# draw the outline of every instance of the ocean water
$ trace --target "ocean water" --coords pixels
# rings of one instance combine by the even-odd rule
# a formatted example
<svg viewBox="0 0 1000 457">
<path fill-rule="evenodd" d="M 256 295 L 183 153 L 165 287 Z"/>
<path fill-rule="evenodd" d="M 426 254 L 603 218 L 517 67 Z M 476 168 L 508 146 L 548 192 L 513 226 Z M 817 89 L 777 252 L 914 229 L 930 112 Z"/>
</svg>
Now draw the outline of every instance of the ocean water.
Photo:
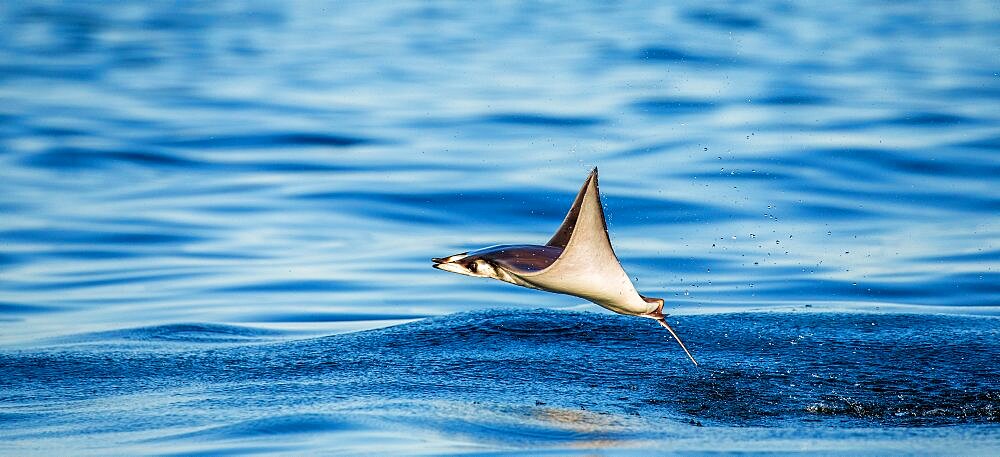
<svg viewBox="0 0 1000 457">
<path fill-rule="evenodd" d="M 0 455 L 450 454 L 497 455 L 805 454 L 810 455 L 999 455 L 1000 438 L 1000 10 L 995 2 L 906 2 L 564 3 L 82 2 L 29 1 L 0 3 Z M 670 322 L 702 364 L 695 368 L 656 322 L 607 313 L 578 299 L 435 271 L 429 259 L 493 244 L 540 244 L 555 230 L 592 166 L 598 166 L 611 236 L 619 256 L 642 294 L 666 298 Z"/>
</svg>

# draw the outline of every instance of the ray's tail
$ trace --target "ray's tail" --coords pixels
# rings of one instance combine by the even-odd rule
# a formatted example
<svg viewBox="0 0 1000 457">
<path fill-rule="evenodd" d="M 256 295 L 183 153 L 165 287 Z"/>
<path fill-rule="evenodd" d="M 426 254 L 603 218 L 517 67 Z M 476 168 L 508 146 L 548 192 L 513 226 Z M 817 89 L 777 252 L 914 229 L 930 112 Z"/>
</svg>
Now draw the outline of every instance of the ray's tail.
<svg viewBox="0 0 1000 457">
<path fill-rule="evenodd" d="M 698 366 L 698 363 L 675 332 L 669 325 L 666 321 L 664 316 L 656 319 L 658 323 L 666 329 L 679 344 L 689 358 L 694 364 L 696 366 Z"/>
</svg>

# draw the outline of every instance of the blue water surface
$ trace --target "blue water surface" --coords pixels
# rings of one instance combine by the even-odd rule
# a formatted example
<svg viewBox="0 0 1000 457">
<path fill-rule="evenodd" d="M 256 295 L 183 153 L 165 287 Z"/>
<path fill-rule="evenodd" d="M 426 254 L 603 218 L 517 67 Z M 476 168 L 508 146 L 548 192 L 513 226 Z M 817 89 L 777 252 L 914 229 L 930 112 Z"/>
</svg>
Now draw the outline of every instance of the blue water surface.
<svg viewBox="0 0 1000 457">
<path fill-rule="evenodd" d="M 348 2 L 22 2 L 0 3 L 0 455 L 444 454 L 623 455 L 730 453 L 832 455 L 1000 455 L 1000 11 L 995 2 L 660 2 L 468 3 Z M 670 321 L 702 364 L 695 368 L 656 322 L 611 314 L 581 300 L 430 269 L 430 258 L 495 244 L 537 244 L 549 239 L 592 166 L 600 166 L 603 198 L 616 251 L 642 294 L 666 298 Z"/>
</svg>

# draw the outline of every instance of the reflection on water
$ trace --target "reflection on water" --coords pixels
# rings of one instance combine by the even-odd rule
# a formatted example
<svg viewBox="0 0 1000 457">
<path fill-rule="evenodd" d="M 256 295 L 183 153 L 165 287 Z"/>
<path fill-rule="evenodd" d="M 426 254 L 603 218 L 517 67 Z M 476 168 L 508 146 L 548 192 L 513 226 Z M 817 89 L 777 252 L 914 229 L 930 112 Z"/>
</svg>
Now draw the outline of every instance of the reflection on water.
<svg viewBox="0 0 1000 457">
<path fill-rule="evenodd" d="M 1000 304 L 1000 213 L 996 58 L 998 11 L 989 1 L 914 5 L 758 3 L 753 4 L 361 5 L 254 1 L 190 5 L 172 2 L 78 3 L 23 2 L 0 5 L 0 357 L 7 372 L 0 377 L 0 450 L 42 454 L 64 445 L 102 455 L 112 445 L 137 452 L 285 452 L 330 449 L 370 452 L 373 440 L 395 453 L 594 447 L 612 452 L 804 449 L 844 452 L 936 452 L 973 438 L 995 449 L 998 397 L 996 305 Z M 606 315 L 551 313 L 581 304 L 576 299 L 449 275 L 430 269 L 430 256 L 488 245 L 543 242 L 558 226 L 584 175 L 600 165 L 611 234 L 623 263 L 644 295 L 664 296 L 693 352 L 713 367 L 693 372 L 658 328 Z"/>
</svg>

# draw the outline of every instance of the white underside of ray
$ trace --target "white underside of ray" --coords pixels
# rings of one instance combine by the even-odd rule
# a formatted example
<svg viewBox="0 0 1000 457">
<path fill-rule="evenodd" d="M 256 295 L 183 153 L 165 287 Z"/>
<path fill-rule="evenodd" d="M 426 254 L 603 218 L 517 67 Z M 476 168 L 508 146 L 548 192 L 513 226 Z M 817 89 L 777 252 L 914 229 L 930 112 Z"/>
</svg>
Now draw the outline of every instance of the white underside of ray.
<svg viewBox="0 0 1000 457">
<path fill-rule="evenodd" d="M 639 315 L 655 312 L 658 305 L 645 302 L 637 292 L 614 252 L 609 237 L 598 188 L 597 169 L 588 177 L 562 225 L 549 242 L 549 246 L 563 247 L 563 252 L 550 266 L 537 272 L 517 274 L 520 279 L 544 290 L 569 294 L 587 299 L 608 309 L 622 314 Z"/>
</svg>

